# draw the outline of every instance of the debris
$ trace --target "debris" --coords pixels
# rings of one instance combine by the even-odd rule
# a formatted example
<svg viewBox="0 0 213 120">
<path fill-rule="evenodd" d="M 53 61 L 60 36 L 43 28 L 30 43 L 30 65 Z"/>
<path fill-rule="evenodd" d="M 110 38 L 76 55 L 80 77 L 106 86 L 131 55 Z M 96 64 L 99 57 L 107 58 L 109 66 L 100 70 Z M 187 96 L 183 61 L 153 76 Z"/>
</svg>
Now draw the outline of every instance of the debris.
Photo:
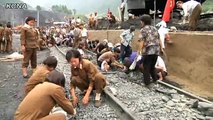
<svg viewBox="0 0 213 120">
<path fill-rule="evenodd" d="M 111 91 L 113 95 L 116 96 L 117 96 L 117 90 L 113 87 L 109 87 L 110 93 Z"/>
<path fill-rule="evenodd" d="M 0 61 L 4 61 L 7 62 L 20 60 L 24 58 L 25 57 L 17 52 L 15 52 L 11 54 L 4 57 L 0 58 Z"/>
<path fill-rule="evenodd" d="M 210 109 L 213 109 L 213 105 L 205 102 L 199 102 L 198 105 L 198 110 L 203 111 Z"/>
<path fill-rule="evenodd" d="M 213 117 L 213 109 L 208 109 L 208 110 L 203 113 L 207 116 L 209 116 Z"/>
</svg>

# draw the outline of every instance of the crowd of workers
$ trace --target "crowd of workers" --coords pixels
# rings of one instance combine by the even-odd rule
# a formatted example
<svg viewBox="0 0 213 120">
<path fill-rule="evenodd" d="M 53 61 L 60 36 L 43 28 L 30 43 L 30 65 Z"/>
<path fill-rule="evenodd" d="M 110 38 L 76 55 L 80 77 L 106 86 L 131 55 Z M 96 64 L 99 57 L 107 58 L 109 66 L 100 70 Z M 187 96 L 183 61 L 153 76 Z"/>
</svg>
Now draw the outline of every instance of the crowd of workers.
<svg viewBox="0 0 213 120">
<path fill-rule="evenodd" d="M 105 76 L 100 72 L 102 71 L 106 72 L 120 70 L 128 74 L 130 72 L 136 70 L 141 71 L 144 76 L 143 82 L 148 88 L 151 82 L 155 82 L 158 80 L 163 80 L 167 74 L 166 66 L 162 58 L 159 56 L 161 51 L 163 52 L 162 43 L 157 29 L 153 26 L 151 26 L 151 18 L 148 14 L 141 17 L 141 26 L 142 24 L 141 34 L 138 40 L 141 47 L 136 51 L 132 51 L 131 42 L 133 41 L 135 28 L 136 27 L 132 26 L 120 34 L 121 42 L 114 45 L 106 39 L 101 41 L 97 40 L 92 41 L 88 40 L 88 33 L 82 25 L 76 24 L 74 28 L 71 26 L 64 26 L 60 28 L 55 28 L 46 29 L 46 31 L 50 30 L 48 33 L 54 34 L 51 36 L 41 29 L 39 30 L 33 27 L 35 23 L 35 18 L 29 16 L 26 20 L 26 23 L 21 30 L 21 46 L 24 57 L 22 64 L 23 78 L 29 78 L 25 85 L 25 97 L 17 109 L 14 119 L 31 119 L 35 118 L 50 119 L 56 118 L 64 119 L 67 114 L 75 115 L 77 113 L 75 108 L 79 102 L 78 97 L 76 94 L 76 88 L 80 89 L 84 95 L 81 103 L 86 106 L 89 102 L 91 92 L 95 89 L 95 107 L 101 107 L 101 94 L 107 82 Z M 51 41 L 46 44 L 50 47 L 54 45 L 63 45 L 72 47 L 74 49 L 67 51 L 66 56 L 67 61 L 71 66 L 70 91 L 72 102 L 70 102 L 63 90 L 65 85 L 65 79 L 63 74 L 55 70 L 58 61 L 54 56 L 50 56 L 45 59 L 42 65 L 37 66 L 37 55 L 38 39 L 43 37 L 48 41 Z M 97 54 L 97 65 L 88 59 L 92 59 L 85 53 L 86 49 L 92 51 Z M 33 70 L 32 76 L 29 76 L 27 70 L 29 63 L 30 63 Z M 54 112 L 55 109 L 59 109 L 60 113 Z M 63 38 L 64 36 L 68 36 L 67 38 Z M 41 90 L 42 94 L 38 94 Z M 72 35 L 70 34 L 72 30 Z"/>
</svg>

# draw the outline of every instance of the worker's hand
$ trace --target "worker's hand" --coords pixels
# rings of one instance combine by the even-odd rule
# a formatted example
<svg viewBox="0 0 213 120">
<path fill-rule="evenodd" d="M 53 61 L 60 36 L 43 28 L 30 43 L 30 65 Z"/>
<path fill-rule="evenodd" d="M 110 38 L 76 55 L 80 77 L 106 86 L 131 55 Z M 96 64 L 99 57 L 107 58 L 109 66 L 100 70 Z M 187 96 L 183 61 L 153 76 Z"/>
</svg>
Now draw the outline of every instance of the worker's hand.
<svg viewBox="0 0 213 120">
<path fill-rule="evenodd" d="M 85 106 L 87 106 L 89 101 L 89 96 L 84 96 L 82 100 L 82 104 Z"/>
<path fill-rule="evenodd" d="M 76 115 L 77 114 L 76 109 L 77 108 L 74 108 L 74 112 L 73 115 Z"/>
<path fill-rule="evenodd" d="M 162 21 L 157 24 L 156 25 L 156 26 L 161 27 L 167 27 L 167 26 L 166 22 L 162 20 Z"/>
<path fill-rule="evenodd" d="M 123 39 L 122 38 L 121 43 L 124 43 L 126 41 Z"/>
<path fill-rule="evenodd" d="M 160 50 L 161 54 L 165 55 L 166 54 L 164 48 L 161 48 Z"/>
<path fill-rule="evenodd" d="M 126 71 L 127 69 L 127 67 L 125 66 L 123 66 L 122 71 Z"/>
<path fill-rule="evenodd" d="M 74 96 L 76 97 L 73 97 L 73 103 L 72 101 L 73 107 L 76 107 L 78 102 L 78 97 Z"/>
<path fill-rule="evenodd" d="M 26 48 L 23 44 L 21 47 L 22 52 L 23 54 L 26 50 Z"/>
</svg>

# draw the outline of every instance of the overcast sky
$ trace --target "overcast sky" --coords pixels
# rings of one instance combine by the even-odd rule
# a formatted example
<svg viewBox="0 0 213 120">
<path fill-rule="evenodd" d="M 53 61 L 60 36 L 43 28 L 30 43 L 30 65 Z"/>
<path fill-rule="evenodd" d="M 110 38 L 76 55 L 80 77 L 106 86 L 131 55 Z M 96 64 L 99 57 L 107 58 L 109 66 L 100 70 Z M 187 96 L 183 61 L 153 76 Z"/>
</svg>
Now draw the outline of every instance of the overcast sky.
<svg viewBox="0 0 213 120">
<path fill-rule="evenodd" d="M 78 12 L 95 11 L 97 9 L 101 10 L 100 9 L 100 7 L 104 5 L 109 5 L 109 7 L 116 4 L 116 6 L 119 6 L 120 0 L 21 0 L 24 2 L 35 8 L 38 4 L 39 5 L 42 7 L 46 8 L 47 10 L 51 8 L 52 5 L 65 5 L 70 9 L 77 9 Z"/>
<path fill-rule="evenodd" d="M 39 5 L 46 8 L 51 7 L 53 5 L 60 4 L 61 5 L 65 5 L 69 6 L 69 2 L 74 1 L 74 2 L 79 0 L 21 0 L 24 2 L 32 6 L 33 7 L 37 7 L 35 6 Z"/>
</svg>

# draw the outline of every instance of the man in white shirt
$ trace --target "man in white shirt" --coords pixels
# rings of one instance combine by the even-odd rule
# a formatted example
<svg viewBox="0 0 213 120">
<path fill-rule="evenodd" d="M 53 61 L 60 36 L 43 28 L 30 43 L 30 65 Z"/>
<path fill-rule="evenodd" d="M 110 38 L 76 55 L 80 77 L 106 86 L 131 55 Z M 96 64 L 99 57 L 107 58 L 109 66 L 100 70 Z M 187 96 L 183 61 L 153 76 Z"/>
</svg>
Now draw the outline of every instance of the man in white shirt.
<svg viewBox="0 0 213 120">
<path fill-rule="evenodd" d="M 79 16 L 76 20 L 77 25 L 78 24 L 81 24 L 81 20 Z"/>
<path fill-rule="evenodd" d="M 72 17 L 71 23 L 74 27 L 76 25 L 76 21 L 74 17 Z"/>
<path fill-rule="evenodd" d="M 159 80 L 164 80 L 167 75 L 167 71 L 166 66 L 163 60 L 160 56 L 158 56 L 155 66 L 157 73 L 159 77 Z"/>
<path fill-rule="evenodd" d="M 193 30 L 192 31 L 196 30 L 197 25 L 200 15 L 202 11 L 202 7 L 200 3 L 196 1 L 192 0 L 191 0 L 189 1 L 188 1 L 184 3 L 181 1 L 177 1 L 176 6 L 177 4 L 177 8 L 182 8 L 184 13 L 183 25 L 184 24 L 185 24 L 187 16 L 189 20 L 189 30 Z"/>
<path fill-rule="evenodd" d="M 122 2 L 120 7 L 121 15 L 121 20 L 123 23 L 124 19 L 125 7 L 125 1 L 123 0 L 120 1 Z"/>
<path fill-rule="evenodd" d="M 120 36 L 121 38 L 121 47 L 120 51 L 121 49 L 120 58 L 120 59 L 121 64 L 126 56 L 127 58 L 129 54 L 130 55 L 132 51 L 131 50 L 131 46 L 130 48 L 131 41 L 132 41 L 134 36 L 135 26 L 130 26 L 130 28 L 122 33 Z"/>
<path fill-rule="evenodd" d="M 81 41 L 84 42 L 84 46 L 85 46 L 87 50 L 88 46 L 87 48 L 88 45 L 87 44 L 88 38 L 88 30 L 84 27 L 83 23 L 80 28 L 81 28 Z"/>
<path fill-rule="evenodd" d="M 96 11 L 94 14 L 94 26 L 96 30 L 98 26 L 98 15 Z"/>
</svg>

